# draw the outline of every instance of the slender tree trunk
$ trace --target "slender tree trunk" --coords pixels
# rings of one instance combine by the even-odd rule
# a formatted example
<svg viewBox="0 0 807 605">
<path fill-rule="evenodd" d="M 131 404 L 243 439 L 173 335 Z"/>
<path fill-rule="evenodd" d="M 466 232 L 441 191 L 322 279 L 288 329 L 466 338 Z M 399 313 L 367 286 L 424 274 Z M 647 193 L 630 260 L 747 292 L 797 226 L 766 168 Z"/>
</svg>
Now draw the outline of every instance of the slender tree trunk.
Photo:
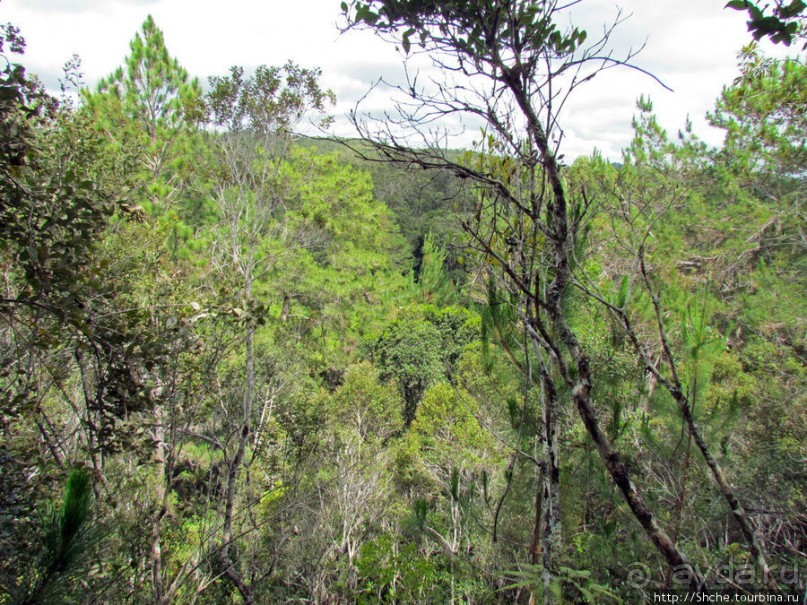
<svg viewBox="0 0 807 605">
<path fill-rule="evenodd" d="M 629 471 L 618 451 L 615 450 L 602 429 L 591 401 L 591 385 L 588 373 L 588 359 L 583 359 L 579 365 L 585 370 L 574 387 L 573 400 L 591 438 L 594 443 L 603 462 L 612 479 L 622 493 L 634 516 L 643 528 L 650 539 L 672 568 L 685 572 L 690 581 L 690 587 L 697 589 L 702 585 L 703 581 L 699 574 L 663 529 L 660 528 L 652 512 L 631 480 Z"/>
<path fill-rule="evenodd" d="M 280 319 L 283 322 L 287 322 L 290 310 L 290 303 L 291 299 L 288 294 L 284 294 L 281 312 Z"/>
<path fill-rule="evenodd" d="M 751 553 L 763 574 L 763 582 L 771 589 L 776 589 L 778 586 L 770 571 L 765 554 L 765 548 L 757 536 L 745 510 L 728 481 L 720 465 L 714 457 L 698 429 L 685 396 L 679 388 L 676 399 L 688 426 L 689 432 L 711 472 L 717 486 L 728 504 L 734 518 L 741 530 Z"/>
<path fill-rule="evenodd" d="M 158 405 L 155 410 L 155 428 L 154 433 L 155 447 L 156 501 L 159 507 L 152 520 L 150 554 L 151 552 L 152 586 L 154 603 L 162 605 L 164 600 L 161 540 L 162 528 L 162 522 L 167 510 L 166 468 L 164 430 L 164 416 L 162 408 Z"/>
<path fill-rule="evenodd" d="M 625 310 L 614 310 L 620 319 L 630 340 L 645 366 L 671 395 L 676 402 L 688 428 L 688 432 L 706 463 L 719 490 L 729 506 L 730 510 L 746 541 L 747 546 L 763 575 L 764 584 L 772 590 L 778 587 L 768 565 L 764 546 L 757 536 L 745 510 L 727 479 L 718 461 L 714 458 L 708 445 L 701 434 L 694 417 L 691 404 L 681 385 L 662 319 L 659 297 L 652 288 L 644 259 L 644 249 L 640 247 L 639 254 L 640 266 L 643 280 L 652 300 L 661 341 L 663 354 L 667 362 L 671 375 L 669 379 L 653 364 L 642 347 Z"/>
<path fill-rule="evenodd" d="M 672 541 L 677 544 L 680 531 L 683 512 L 686 502 L 687 486 L 691 462 L 691 444 L 692 442 L 691 435 L 687 435 L 687 440 L 682 474 L 673 513 L 672 528 Z M 665 588 L 669 588 L 669 584 L 671 576 L 670 570 L 668 568 L 665 578 Z"/>
<path fill-rule="evenodd" d="M 546 469 L 543 475 L 543 485 L 539 486 L 542 491 L 542 551 L 544 598 L 544 604 L 549 605 L 555 603 L 554 593 L 551 589 L 551 584 L 558 569 L 558 558 L 562 543 L 562 533 L 560 509 L 560 487 L 558 433 L 557 421 L 559 409 L 557 392 L 554 384 L 546 369 L 541 367 L 542 417 L 542 435 L 543 459 Z"/>
<path fill-rule="evenodd" d="M 541 539 L 542 515 L 543 508 L 544 482 L 543 476 L 544 472 L 542 466 L 538 466 L 536 473 L 536 487 L 534 523 L 530 547 L 530 563 L 537 566 L 541 559 L 542 542 Z"/>
<path fill-rule="evenodd" d="M 230 549 L 233 539 L 233 513 L 236 494 L 237 483 L 245 456 L 246 448 L 251 430 L 250 426 L 255 388 L 254 346 L 254 336 L 255 328 L 248 323 L 245 333 L 245 380 L 243 396 L 242 421 L 239 433 L 238 446 L 235 456 L 228 467 L 227 492 L 222 537 L 223 541 L 220 553 L 220 559 L 225 568 L 225 574 L 235 585 L 248 605 L 254 603 L 254 597 L 252 591 L 236 568 L 230 554 Z M 251 296 L 251 276 L 248 272 L 245 278 L 245 300 L 249 301 Z"/>
<path fill-rule="evenodd" d="M 527 122 L 527 129 L 538 151 L 552 195 L 547 210 L 554 276 L 548 287 L 544 305 L 555 332 L 572 359 L 577 375 L 572 377 L 561 355 L 552 358 L 564 380 L 571 389 L 573 402 L 612 479 L 622 493 L 635 517 L 658 550 L 672 567 L 684 570 L 689 578 L 691 587 L 698 588 L 702 583 L 702 578 L 668 536 L 659 526 L 652 512 L 631 480 L 629 471 L 620 454 L 614 448 L 601 427 L 591 399 L 592 382 L 589 359 L 566 322 L 562 305 L 563 297 L 571 275 L 570 258 L 574 242 L 574 232 L 570 230 L 566 193 L 559 165 L 524 85 L 517 72 L 504 68 L 501 77 L 510 89 Z"/>
</svg>

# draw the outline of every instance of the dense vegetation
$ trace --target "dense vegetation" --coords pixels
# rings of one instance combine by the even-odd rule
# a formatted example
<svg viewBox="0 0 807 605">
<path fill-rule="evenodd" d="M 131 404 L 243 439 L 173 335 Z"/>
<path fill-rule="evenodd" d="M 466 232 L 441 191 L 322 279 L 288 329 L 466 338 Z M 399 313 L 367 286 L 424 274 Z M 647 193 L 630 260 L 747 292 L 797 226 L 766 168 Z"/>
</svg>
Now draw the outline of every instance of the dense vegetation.
<svg viewBox="0 0 807 605">
<path fill-rule="evenodd" d="M 595 154 L 565 165 L 551 142 L 555 115 L 542 101 L 541 65 L 586 64 L 585 32 L 558 30 L 554 3 L 382 1 L 343 3 L 349 27 L 370 27 L 410 51 L 435 53 L 453 72 L 491 80 L 486 137 L 474 150 L 404 147 L 394 138 L 320 142 L 293 134 L 301 119 L 327 123 L 334 95 L 318 86 L 319 71 L 291 64 L 211 77 L 207 92 L 172 58 L 154 20 L 146 19 L 121 67 L 91 90 L 80 85 L 77 64 L 67 65 L 62 98 L 53 98 L 22 65 L 25 42 L 12 24 L 2 27 L 0 90 L 0 432 L 0 603 L 416 603 L 637 603 L 656 587 L 804 588 L 807 536 L 805 364 L 805 193 L 807 189 L 807 69 L 801 60 L 771 60 L 753 43 L 739 54 L 741 76 L 726 86 L 708 119 L 726 133 L 723 146 L 711 149 L 687 126 L 672 139 L 657 125 L 649 99 L 639 99 L 632 142 L 618 166 Z M 770 33 L 801 41 L 804 32 L 788 22 Z M 434 110 L 449 113 L 453 90 L 446 85 Z M 497 120 L 504 105 L 518 118 Z"/>
</svg>

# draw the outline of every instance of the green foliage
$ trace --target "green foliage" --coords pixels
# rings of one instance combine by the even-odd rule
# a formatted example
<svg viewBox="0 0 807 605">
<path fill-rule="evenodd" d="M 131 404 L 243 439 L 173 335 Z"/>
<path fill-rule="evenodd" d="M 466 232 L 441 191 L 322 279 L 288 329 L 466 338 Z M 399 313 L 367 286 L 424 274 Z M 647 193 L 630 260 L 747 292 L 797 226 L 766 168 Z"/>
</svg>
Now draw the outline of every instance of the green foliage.
<svg viewBox="0 0 807 605">
<path fill-rule="evenodd" d="M 607 586 L 600 584 L 591 578 L 591 571 L 572 569 L 562 566 L 549 588 L 544 588 L 542 580 L 542 567 L 534 565 L 525 565 L 523 569 L 507 573 L 518 580 L 505 588 L 529 587 L 532 591 L 539 593 L 549 589 L 560 603 L 565 603 L 564 592 L 574 595 L 571 602 L 581 602 L 591 605 L 603 603 L 620 603 L 624 602 Z"/>
<path fill-rule="evenodd" d="M 453 366 L 466 345 L 476 338 L 479 332 L 478 322 L 470 312 L 465 309 L 450 307 L 439 310 L 431 306 L 412 307 L 410 313 L 394 321 L 373 341 L 366 343 L 366 355 L 380 368 L 382 380 L 396 380 L 405 400 L 404 420 L 407 428 L 414 419 L 417 408 L 427 388 L 432 384 L 451 374 Z"/>
<path fill-rule="evenodd" d="M 92 493 L 91 478 L 88 472 L 74 469 L 68 477 L 65 487 L 64 497 L 60 507 L 53 507 L 46 511 L 44 520 L 45 532 L 45 541 L 48 563 L 46 567 L 46 574 L 50 574 L 67 569 L 79 555 L 78 548 L 80 534 L 84 529 L 90 513 L 90 501 Z"/>
<path fill-rule="evenodd" d="M 448 253 L 436 243 L 431 230 L 424 239 L 421 249 L 421 263 L 419 268 L 417 282 L 422 296 L 425 301 L 439 306 L 455 306 L 463 302 L 463 294 L 451 278 L 445 265 L 448 259 Z"/>
<path fill-rule="evenodd" d="M 428 386 L 441 378 L 443 374 L 442 340 L 440 332 L 434 324 L 422 319 L 397 320 L 387 327 L 373 344 L 370 350 L 370 358 L 382 370 L 382 380 L 396 379 L 405 400 L 405 407 L 403 416 L 406 427 L 410 425 L 414 419 L 417 408 Z"/>
<path fill-rule="evenodd" d="M 112 172 L 127 183 L 116 192 L 126 212 L 138 217 L 145 212 L 158 218 L 166 233 L 166 245 L 172 254 L 189 258 L 192 253 L 193 225 L 206 215 L 204 211 L 180 212 L 191 205 L 183 193 L 188 181 L 187 176 L 198 165 L 194 155 L 199 152 L 193 134 L 204 117 L 201 86 L 168 52 L 163 34 L 149 15 L 129 44 L 130 54 L 124 58 L 123 65 L 98 83 L 95 91 L 85 88 L 81 90 L 81 110 L 103 141 L 104 153 L 113 160 Z"/>
<path fill-rule="evenodd" d="M 242 578 L 259 602 L 524 602 L 544 596 L 559 602 L 630 602 L 625 573 L 636 560 L 658 564 L 569 403 L 578 368 L 550 363 L 556 352 L 530 346 L 529 329 L 547 318 L 547 306 L 523 307 L 523 292 L 504 273 L 507 263 L 528 252 L 523 279 L 545 294 L 558 274 L 548 236 L 550 199 L 519 196 L 514 201 L 536 204 L 534 214 L 518 214 L 449 173 L 446 162 L 487 175 L 513 192 L 530 190 L 546 161 L 487 132 L 475 152 L 445 151 L 435 172 L 398 169 L 355 141 L 356 158 L 341 143 L 300 139 L 292 132 L 309 113 L 321 124 L 334 96 L 318 87 L 320 71 L 288 64 L 212 78 L 207 95 L 167 51 L 162 34 L 149 17 L 133 40 L 123 65 L 72 108 L 52 99 L 15 59 L 25 43 L 10 24 L 0 39 L 0 257 L 4 287 L 0 312 L 0 532 L 2 602 L 102 600 L 220 603 L 246 600 L 233 576 Z M 797 561 L 804 538 L 804 283 L 803 216 L 805 145 L 803 61 L 773 61 L 751 46 L 740 55 L 741 76 L 724 90 L 709 120 L 727 134 L 722 149 L 709 149 L 687 123 L 676 140 L 661 128 L 648 99 L 640 98 L 633 139 L 620 167 L 594 155 L 558 169 L 577 239 L 560 308 L 592 368 L 591 398 L 607 435 L 666 530 L 694 561 L 715 566 L 749 557 L 682 425 L 680 408 L 660 382 L 677 374 L 698 424 L 768 547 L 774 567 Z M 580 30 L 559 31 L 542 3 L 381 1 L 343 3 L 351 24 L 397 35 L 405 53 L 454 46 L 479 69 L 488 69 L 487 35 L 518 40 L 524 56 L 569 57 L 586 39 Z M 556 390 L 562 540 L 546 595 L 541 555 L 543 414 L 538 372 L 545 367 Z M 467 249 L 454 219 L 477 220 L 490 227 L 484 259 Z M 643 362 L 619 315 L 628 317 L 656 376 Z M 796 2 L 782 6 L 781 19 L 799 18 Z"/>
<path fill-rule="evenodd" d="M 66 480 L 62 502 L 58 504 L 48 502 L 41 517 L 41 530 L 43 541 L 38 558 L 30 567 L 19 588 L 24 596 L 19 597 L 18 602 L 28 604 L 45 602 L 60 603 L 72 602 L 80 593 L 80 582 L 88 572 L 93 553 L 92 548 L 97 543 L 98 533 L 90 524 L 92 489 L 91 476 L 86 470 L 73 469 Z"/>
<path fill-rule="evenodd" d="M 87 131 L 87 120 L 62 113 L 56 123 L 40 131 L 26 145 L 30 146 L 27 160 L 9 172 L 3 183 L 7 196 L 0 210 L 1 231 L 4 251 L 10 254 L 23 274 L 27 288 L 19 293 L 23 297 L 55 297 L 61 300 L 53 306 L 67 310 L 75 305 L 68 301 L 84 295 L 76 289 L 80 281 L 81 267 L 85 266 L 99 232 L 104 229 L 116 206 L 109 189 L 99 185 L 105 173 L 104 166 L 98 167 L 96 161 L 102 144 L 100 139 Z"/>
<path fill-rule="evenodd" d="M 64 307 L 66 312 L 73 304 L 68 300 L 80 294 L 74 291 L 81 269 L 86 263 L 95 238 L 115 209 L 109 189 L 99 185 L 107 171 L 97 161 L 102 140 L 91 133 L 88 121 L 71 115 L 68 111 L 56 111 L 56 104 L 36 81 L 28 79 L 23 66 L 7 61 L 0 86 L 5 96 L 0 101 L 0 119 L 2 126 L 0 181 L 3 200 L 0 204 L 0 233 L 2 250 L 20 271 L 27 287 L 18 293 L 21 298 L 38 298 L 54 294 L 59 300 L 53 308 Z M 25 45 L 14 27 L 4 25 L 4 34 L 12 52 L 21 52 Z"/>
<path fill-rule="evenodd" d="M 317 69 L 304 69 L 290 62 L 281 67 L 259 66 L 251 76 L 245 78 L 243 67 L 233 66 L 228 77 L 215 76 L 210 78 L 211 92 L 207 95 L 206 108 L 211 124 L 227 128 L 230 133 L 251 131 L 263 134 L 289 130 L 310 111 L 318 113 L 324 112 L 328 106 L 336 101 L 332 91 L 320 90 L 318 82 L 321 72 Z"/>
<path fill-rule="evenodd" d="M 189 79 L 187 71 L 179 65 L 178 61 L 170 56 L 166 47 L 163 34 L 152 17 L 148 16 L 130 43 L 130 55 L 124 60 L 126 64 L 98 84 L 98 95 L 108 95 L 108 102 L 120 102 L 120 109 L 129 120 L 133 120 L 145 126 L 145 132 L 152 140 L 164 137 L 171 138 L 172 133 L 181 129 L 185 123 L 192 123 L 200 118 L 199 103 L 201 90 L 197 81 Z M 91 105 L 102 102 L 100 98 L 96 99 L 87 91 L 87 100 Z"/>
<path fill-rule="evenodd" d="M 375 370 L 367 361 L 347 367 L 340 387 L 330 396 L 323 406 L 322 416 L 325 421 L 333 424 L 341 430 L 348 428 L 357 432 L 365 439 L 384 442 L 400 431 L 402 423 L 401 416 L 402 406 L 396 389 L 391 384 L 383 385 L 379 381 Z"/>
<path fill-rule="evenodd" d="M 756 4 L 747 0 L 730 0 L 725 7 L 740 11 L 746 10 L 750 18 L 747 25 L 755 40 L 758 41 L 767 36 L 773 43 L 782 43 L 786 46 L 790 46 L 794 39 L 799 37 L 799 21 L 807 10 L 807 4 L 802 0 L 792 0 L 789 4 L 784 0 L 777 0 L 774 5 L 772 14 L 765 15 L 768 5 L 761 8 Z"/>
<path fill-rule="evenodd" d="M 415 544 L 406 544 L 401 547 L 393 548 L 394 538 L 388 535 L 383 535 L 377 539 L 366 543 L 362 548 L 357 564 L 360 580 L 357 603 L 441 602 L 450 597 L 448 578 L 441 565 L 442 561 L 422 555 Z"/>
<path fill-rule="evenodd" d="M 81 93 L 86 109 L 93 117 L 96 127 L 107 136 L 108 152 L 127 157 L 136 174 L 139 193 L 146 199 L 134 201 L 138 203 L 148 201 L 151 210 L 159 214 L 175 195 L 170 179 L 177 156 L 176 149 L 183 145 L 182 137 L 203 118 L 201 88 L 197 80 L 189 78 L 187 71 L 168 52 L 162 32 L 157 26 L 153 18 L 149 15 L 130 43 L 130 53 L 124 60 L 124 65 L 100 81 L 95 92 L 85 89 Z"/>
<path fill-rule="evenodd" d="M 525 52 L 548 47 L 560 56 L 570 54 L 586 40 L 586 32 L 575 28 L 567 32 L 560 31 L 551 19 L 552 11 L 540 4 L 530 3 L 518 7 L 515 18 L 511 19 L 506 6 L 482 2 L 410 0 L 374 0 L 363 2 L 354 0 L 349 3 L 342 2 L 342 10 L 351 25 L 361 25 L 381 31 L 401 32 L 401 45 L 407 55 L 411 49 L 412 39 L 416 34 L 422 46 L 428 41 L 439 43 L 450 36 L 455 40 L 457 51 L 472 57 L 483 57 L 489 49 L 488 42 L 494 35 L 519 38 Z M 478 18 L 483 11 L 487 19 Z"/>
<path fill-rule="evenodd" d="M 457 499 L 459 475 L 459 469 L 477 471 L 482 467 L 489 465 L 494 448 L 494 444 L 491 435 L 482 427 L 477 419 L 479 413 L 478 402 L 465 391 L 458 390 L 449 384 L 441 382 L 428 389 L 417 411 L 417 416 L 411 427 L 411 432 L 422 440 L 422 448 L 427 451 L 426 457 L 430 463 L 439 465 L 447 480 L 448 491 Z"/>
<path fill-rule="evenodd" d="M 743 49 L 740 55 L 740 77 L 730 86 L 725 87 L 713 113 L 709 114 L 710 123 L 726 132 L 723 153 L 731 169 L 741 178 L 744 173 L 758 175 L 768 173 L 772 178 L 759 183 L 766 188 L 775 188 L 760 194 L 778 198 L 802 178 L 807 164 L 807 148 L 804 143 L 807 125 L 802 109 L 807 102 L 806 67 L 800 59 L 778 60 L 763 56 L 754 44 Z"/>
</svg>

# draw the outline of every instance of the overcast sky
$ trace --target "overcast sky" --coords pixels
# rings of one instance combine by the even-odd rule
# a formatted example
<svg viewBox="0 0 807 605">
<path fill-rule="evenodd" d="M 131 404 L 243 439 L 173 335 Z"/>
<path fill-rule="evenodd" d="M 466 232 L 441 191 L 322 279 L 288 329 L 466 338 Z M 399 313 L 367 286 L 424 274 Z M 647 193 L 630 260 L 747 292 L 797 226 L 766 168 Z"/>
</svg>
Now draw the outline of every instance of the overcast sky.
<svg viewBox="0 0 807 605">
<path fill-rule="evenodd" d="M 24 64 L 50 87 L 57 89 L 62 65 L 74 54 L 80 55 L 86 84 L 92 85 L 120 65 L 128 52 L 128 43 L 149 13 L 163 31 L 169 50 L 191 74 L 205 81 L 208 75 L 224 74 L 230 65 L 253 67 L 261 64 L 276 65 L 291 60 L 305 67 L 321 67 L 324 85 L 335 92 L 339 101 L 335 111 L 337 118 L 348 111 L 378 77 L 399 78 L 401 59 L 395 49 L 363 31 L 340 35 L 337 28 L 340 15 L 339 0 L 0 0 L 0 20 L 20 27 L 28 45 Z M 563 121 L 566 137 L 563 150 L 569 158 L 589 154 L 595 147 L 612 159 L 620 159 L 620 150 L 630 142 L 635 102 L 640 94 L 650 95 L 662 125 L 674 134 L 690 115 L 698 134 L 712 144 L 720 143 L 720 134 L 707 128 L 704 117 L 725 84 L 737 76 L 736 54 L 750 39 L 743 14 L 723 8 L 726 0 L 584 0 L 576 18 L 593 35 L 616 16 L 618 5 L 629 19 L 619 27 L 613 39 L 618 48 L 646 46 L 636 62 L 665 82 L 674 92 L 667 91 L 647 76 L 626 70 L 611 70 L 595 80 L 566 107 Z M 345 119 L 337 120 L 337 134 L 351 135 Z M 376 110 L 385 105 L 384 97 L 374 97 L 369 107 Z"/>
</svg>

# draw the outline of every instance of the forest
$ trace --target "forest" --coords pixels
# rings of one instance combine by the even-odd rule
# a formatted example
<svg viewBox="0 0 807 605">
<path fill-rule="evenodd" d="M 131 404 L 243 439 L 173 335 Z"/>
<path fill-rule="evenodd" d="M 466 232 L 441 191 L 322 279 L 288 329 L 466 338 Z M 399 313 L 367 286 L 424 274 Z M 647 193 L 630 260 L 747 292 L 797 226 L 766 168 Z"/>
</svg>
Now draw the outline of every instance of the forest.
<svg viewBox="0 0 807 605">
<path fill-rule="evenodd" d="M 302 136 L 303 122 L 328 129 L 335 100 L 317 69 L 286 62 L 196 80 L 178 63 L 154 18 L 141 23 L 119 68 L 92 87 L 84 85 L 78 60 L 66 63 L 61 92 L 48 90 L 25 66 L 25 33 L 9 22 L 0 31 L 0 545 L 0 604 L 115 603 L 471 603 L 576 604 L 669 602 L 684 594 L 797 599 L 719 602 L 801 602 L 807 578 L 806 262 L 807 90 L 805 3 L 798 0 L 761 8 L 743 0 L 726 6 L 749 13 L 747 44 L 738 54 L 739 77 L 726 83 L 707 120 L 724 135 L 720 146 L 705 144 L 690 123 L 671 135 L 660 126 L 648 97 L 637 101 L 631 142 L 615 163 L 595 151 L 568 162 L 562 154 L 563 103 L 605 68 L 630 69 L 634 57 L 611 52 L 609 28 L 597 37 L 568 24 L 569 2 L 515 0 L 352 0 L 332 7 L 347 36 L 368 29 L 409 55 L 427 55 L 445 80 L 405 84 L 405 98 L 382 119 L 352 113 L 355 138 Z M 476 145 L 458 150 L 428 136 L 434 120 L 463 114 L 484 124 Z M 785 60 L 764 54 L 762 39 L 802 51 Z"/>
</svg>

